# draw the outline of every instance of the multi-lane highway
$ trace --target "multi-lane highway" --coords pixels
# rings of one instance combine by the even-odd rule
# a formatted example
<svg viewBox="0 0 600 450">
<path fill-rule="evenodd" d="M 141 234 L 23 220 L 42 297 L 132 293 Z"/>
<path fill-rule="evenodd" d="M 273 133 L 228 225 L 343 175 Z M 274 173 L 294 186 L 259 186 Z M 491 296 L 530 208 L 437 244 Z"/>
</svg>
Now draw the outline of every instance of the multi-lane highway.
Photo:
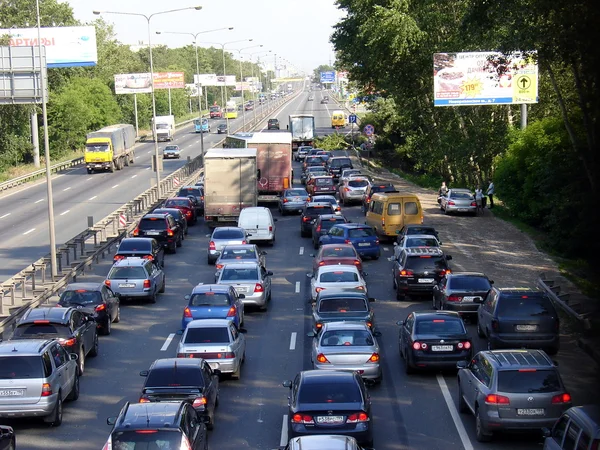
<svg viewBox="0 0 600 450">
<path fill-rule="evenodd" d="M 266 313 L 252 312 L 246 315 L 247 359 L 239 381 L 223 380 L 214 431 L 210 432 L 209 445 L 212 449 L 273 449 L 286 440 L 284 424 L 289 390 L 281 386 L 282 381 L 293 378 L 298 371 L 310 368 L 310 325 L 307 271 L 311 268 L 311 240 L 300 237 L 298 216 L 281 216 L 274 210 L 277 221 L 277 245 L 266 248 L 268 269 L 274 271 L 272 301 Z M 99 357 L 87 359 L 85 375 L 81 378 L 81 395 L 77 402 L 65 405 L 63 425 L 52 429 L 35 420 L 4 421 L 16 428 L 19 450 L 47 450 L 71 448 L 81 450 L 101 449 L 110 431 L 106 418 L 117 414 L 125 401 L 137 401 L 142 383 L 139 371 L 146 369 L 156 358 L 174 357 L 185 295 L 199 282 L 210 283 L 213 279 L 214 267 L 206 265 L 207 228 L 201 224 L 191 228 L 189 237 L 176 255 L 167 255 L 167 290 L 154 305 L 133 303 L 123 305 L 120 323 L 115 325 L 111 336 L 101 336 Z M 381 385 L 370 389 L 374 412 L 375 446 L 378 450 L 414 449 L 439 450 L 471 449 L 512 450 L 542 449 L 540 435 L 504 435 L 485 445 L 475 442 L 473 416 L 458 414 L 456 375 L 452 373 L 405 374 L 403 364 L 398 355 L 396 321 L 405 318 L 410 311 L 430 308 L 430 301 L 395 302 L 388 257 L 392 255 L 391 245 L 384 244 L 382 259 L 365 262 L 370 294 L 377 299 L 373 306 L 382 335 L 380 339 L 384 378 Z M 468 218 L 443 216 L 434 206 L 433 195 L 419 192 L 426 210 L 425 222 L 436 225 L 455 270 L 483 270 L 500 286 L 531 283 L 530 260 L 535 251 L 490 217 Z M 597 366 L 577 349 L 568 334 L 563 334 L 561 352 L 555 357 L 576 405 L 597 400 Z M 313 103 L 303 93 L 276 115 L 284 127 L 289 113 L 312 112 L 321 131 L 329 127 L 330 110 L 336 105 L 321 105 L 318 92 Z M 93 272 L 77 280 L 102 280 L 111 265 L 108 261 L 94 267 Z M 197 151 L 196 137 L 180 135 L 177 139 L 186 146 L 186 155 Z M 344 207 L 342 212 L 351 220 L 364 221 L 358 206 Z M 486 236 L 482 236 L 472 230 L 475 220 L 489 220 Z M 477 350 L 485 348 L 485 342 L 477 337 L 474 325 L 468 325 Z M 80 196 L 82 203 L 94 193 L 88 192 Z M 406 183 L 398 183 L 399 189 L 411 189 Z M 537 261 L 541 267 L 547 261 Z"/>
</svg>

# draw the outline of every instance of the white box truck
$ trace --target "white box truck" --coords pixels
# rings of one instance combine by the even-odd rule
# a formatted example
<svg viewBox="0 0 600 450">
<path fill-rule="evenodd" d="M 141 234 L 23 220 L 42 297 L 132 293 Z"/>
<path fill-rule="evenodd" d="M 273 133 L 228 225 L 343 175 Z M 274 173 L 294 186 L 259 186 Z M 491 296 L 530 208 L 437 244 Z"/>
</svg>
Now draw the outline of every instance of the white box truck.
<svg viewBox="0 0 600 450">
<path fill-rule="evenodd" d="M 155 127 L 153 127 L 156 134 L 154 138 L 158 141 L 172 141 L 175 127 L 175 119 L 173 115 L 168 115 L 166 116 L 156 116 Z"/>
</svg>

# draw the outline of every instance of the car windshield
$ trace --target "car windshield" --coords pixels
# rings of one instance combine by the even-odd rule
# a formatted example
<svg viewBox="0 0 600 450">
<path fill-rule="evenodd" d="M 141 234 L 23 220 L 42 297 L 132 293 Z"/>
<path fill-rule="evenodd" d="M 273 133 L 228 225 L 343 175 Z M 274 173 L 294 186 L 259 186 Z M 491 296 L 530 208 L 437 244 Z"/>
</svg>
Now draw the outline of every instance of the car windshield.
<svg viewBox="0 0 600 450">
<path fill-rule="evenodd" d="M 491 287 L 488 279 L 484 277 L 476 276 L 468 277 L 464 277 L 454 277 L 449 280 L 448 279 L 447 288 L 453 290 L 463 290 L 484 291 L 488 291 Z"/>
<path fill-rule="evenodd" d="M 327 206 L 323 205 L 324 206 L 314 206 L 306 207 L 304 214 L 304 215 L 309 216 L 317 216 L 326 213 L 331 213 L 331 206 Z"/>
<path fill-rule="evenodd" d="M 198 367 L 188 367 L 174 364 L 174 367 L 154 369 L 148 374 L 144 388 L 161 387 L 194 386 L 204 386 L 204 382 L 201 369 Z"/>
<path fill-rule="evenodd" d="M 367 330 L 334 330 L 324 332 L 320 344 L 322 346 L 372 346 L 374 343 L 372 336 Z"/>
<path fill-rule="evenodd" d="M 179 150 L 179 148 L 180 147 L 176 146 L 169 145 L 165 147 L 165 150 Z"/>
<path fill-rule="evenodd" d="M 212 235 L 212 239 L 220 240 L 227 239 L 245 239 L 245 234 L 243 230 L 231 229 L 216 229 Z"/>
<path fill-rule="evenodd" d="M 318 186 L 333 186 L 333 180 L 329 178 L 318 178 L 315 180 L 315 184 Z"/>
<path fill-rule="evenodd" d="M 242 249 L 226 249 L 221 253 L 220 260 L 256 260 L 256 252 L 253 250 L 244 248 Z"/>
<path fill-rule="evenodd" d="M 348 236 L 349 238 L 353 238 L 370 237 L 375 236 L 374 230 L 371 228 L 357 228 L 353 229 L 349 229 L 348 232 Z"/>
<path fill-rule="evenodd" d="M 472 194 L 465 192 L 452 192 L 451 194 L 451 198 L 456 199 L 462 199 L 469 200 L 473 200 L 473 198 Z"/>
<path fill-rule="evenodd" d="M 521 296 L 511 296 L 503 297 L 498 303 L 497 315 L 525 317 L 554 315 L 554 309 L 550 300 L 546 297 L 537 296 L 533 297 L 527 296 L 526 294 Z"/>
<path fill-rule="evenodd" d="M 368 182 L 366 179 L 352 179 L 348 181 L 348 185 L 349 187 L 358 188 L 367 187 L 369 183 Z"/>
<path fill-rule="evenodd" d="M 410 227 L 406 229 L 406 234 L 409 235 L 430 235 L 437 236 L 437 233 L 435 229 L 430 227 Z"/>
<path fill-rule="evenodd" d="M 107 279 L 120 279 L 122 280 L 127 279 L 146 279 L 147 275 L 145 269 L 142 267 L 113 267 L 109 273 Z"/>
<path fill-rule="evenodd" d="M 139 223 L 138 229 L 143 231 L 148 230 L 167 230 L 167 224 L 165 219 L 161 217 L 160 218 L 156 218 L 142 218 Z"/>
<path fill-rule="evenodd" d="M 228 344 L 230 341 L 227 327 L 207 327 L 205 328 L 187 328 L 184 343 L 187 344 L 216 343 L 223 343 Z"/>
<path fill-rule="evenodd" d="M 71 334 L 69 327 L 65 325 L 54 323 L 28 323 L 24 324 L 18 325 L 14 333 L 13 338 L 36 338 L 42 335 L 54 335 L 62 338 L 69 337 Z M 43 320 L 38 322 L 44 322 Z"/>
<path fill-rule="evenodd" d="M 396 190 L 394 186 L 390 185 L 379 185 L 377 186 L 373 186 L 372 191 L 373 193 L 382 192 L 393 192 Z"/>
<path fill-rule="evenodd" d="M 306 196 L 308 195 L 306 191 L 302 189 L 297 189 L 293 190 L 290 190 L 286 191 L 286 197 Z"/>
<path fill-rule="evenodd" d="M 415 329 L 415 334 L 430 334 L 439 336 L 442 335 L 447 335 L 466 334 L 466 330 L 462 321 L 463 320 L 450 319 L 447 318 L 443 319 L 421 319 L 417 321 Z"/>
<path fill-rule="evenodd" d="M 326 272 L 321 274 L 319 280 L 322 283 L 351 282 L 358 282 L 359 280 L 358 274 L 354 272 L 338 271 L 333 272 Z"/>
<path fill-rule="evenodd" d="M 117 432 L 113 432 L 112 437 L 112 448 L 115 450 L 147 450 L 151 449 L 160 450 L 166 450 L 179 449 L 182 441 L 182 432 L 176 429 L 171 430 L 152 430 L 152 432 L 129 431 Z"/>
<path fill-rule="evenodd" d="M 6 357 L 2 356 L 0 359 L 0 379 L 13 379 L 36 378 L 43 378 L 42 361 L 39 356 L 28 356 Z"/>
<path fill-rule="evenodd" d="M 102 303 L 102 299 L 100 291 L 90 291 L 83 289 L 79 289 L 77 290 L 68 290 L 62 293 L 59 302 L 60 304 L 65 306 L 70 305 L 79 305 L 83 306 L 88 305 L 96 305 Z"/>
<path fill-rule="evenodd" d="M 498 391 L 509 393 L 549 393 L 563 390 L 556 370 L 539 370 L 533 369 L 524 371 L 516 370 L 503 370 L 498 372 Z"/>
<path fill-rule="evenodd" d="M 170 199 L 165 202 L 165 207 L 189 207 L 190 205 L 190 200 L 182 199 Z"/>
<path fill-rule="evenodd" d="M 438 247 L 439 245 L 438 241 L 434 238 L 409 238 L 406 242 L 406 247 Z"/>
<path fill-rule="evenodd" d="M 323 249 L 322 254 L 323 257 L 356 257 L 355 249 L 347 247 L 329 247 Z"/>
<path fill-rule="evenodd" d="M 229 306 L 231 302 L 230 301 L 229 296 L 225 293 L 218 293 L 209 291 L 204 293 L 194 293 L 191 297 L 189 304 L 191 306 Z"/>
<path fill-rule="evenodd" d="M 446 269 L 446 264 L 445 260 L 441 257 L 419 256 L 418 257 L 408 258 L 407 265 L 408 269 L 415 271 L 438 271 Z"/>
<path fill-rule="evenodd" d="M 312 382 L 301 387 L 298 394 L 298 403 L 302 404 L 307 403 L 317 404 L 320 403 L 358 403 L 362 402 L 362 398 L 360 390 L 356 383 L 343 382 L 317 383 Z"/>
<path fill-rule="evenodd" d="M 362 298 L 334 298 L 330 299 L 322 299 L 319 305 L 319 312 L 366 312 L 368 308 L 366 301 Z"/>
<path fill-rule="evenodd" d="M 124 239 L 120 244 L 118 250 L 119 252 L 124 251 L 145 251 L 150 252 L 152 248 L 151 244 L 152 243 L 146 240 L 133 238 L 134 239 Z"/>
<path fill-rule="evenodd" d="M 343 158 L 339 159 L 334 159 L 330 161 L 331 168 L 332 167 L 338 167 L 347 166 L 351 166 L 351 160 L 348 158 Z"/>
<path fill-rule="evenodd" d="M 257 281 L 260 279 L 256 268 L 229 268 L 226 266 L 223 270 L 220 280 L 225 281 L 248 280 Z"/>
</svg>

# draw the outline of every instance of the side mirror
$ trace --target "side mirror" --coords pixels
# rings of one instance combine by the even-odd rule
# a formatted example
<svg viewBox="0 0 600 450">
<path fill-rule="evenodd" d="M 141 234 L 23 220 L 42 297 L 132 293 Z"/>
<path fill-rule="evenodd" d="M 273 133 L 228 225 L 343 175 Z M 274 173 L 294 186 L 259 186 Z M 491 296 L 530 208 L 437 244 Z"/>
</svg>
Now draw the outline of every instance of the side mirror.
<svg viewBox="0 0 600 450">
<path fill-rule="evenodd" d="M 393 246 L 398 246 L 398 244 L 399 243 L 395 242 L 394 241 Z"/>
<path fill-rule="evenodd" d="M 548 428 L 545 427 L 541 429 L 542 433 L 542 436 L 545 438 L 551 437 L 552 435 L 551 430 Z"/>
<path fill-rule="evenodd" d="M 181 329 L 176 331 L 176 335 L 182 336 L 180 335 L 182 335 L 184 330 Z"/>
<path fill-rule="evenodd" d="M 72 353 L 70 353 L 69 356 L 70 360 L 73 361 L 77 361 L 78 359 L 78 354 Z"/>
<path fill-rule="evenodd" d="M 404 320 L 399 320 L 401 321 L 397 321 L 396 324 L 399 326 L 404 326 L 405 322 Z"/>
<path fill-rule="evenodd" d="M 239 328 L 238 330 L 239 332 L 244 334 L 247 333 L 247 329 L 243 328 Z"/>
<path fill-rule="evenodd" d="M 464 369 L 468 367 L 468 362 L 466 361 L 458 361 L 456 364 L 457 369 Z"/>
<path fill-rule="evenodd" d="M 261 251 L 260 254 L 262 256 L 266 256 L 268 253 L 265 251 Z"/>
<path fill-rule="evenodd" d="M 241 299 L 242 299 L 246 298 L 245 294 L 238 294 L 238 298 Z"/>
<path fill-rule="evenodd" d="M 312 278 L 313 276 L 313 274 L 311 273 L 306 273 L 306 277 L 308 278 Z"/>
<path fill-rule="evenodd" d="M 291 380 L 287 380 L 282 383 L 283 388 L 284 387 L 286 387 L 291 389 L 292 385 L 292 381 Z"/>
<path fill-rule="evenodd" d="M 362 275 L 363 277 L 367 277 L 368 275 L 368 273 L 364 271 L 363 270 Z"/>
<path fill-rule="evenodd" d="M 452 256 L 450 255 L 446 255 L 446 260 L 452 260 Z"/>
<path fill-rule="evenodd" d="M 115 425 L 116 421 L 117 421 L 117 417 L 116 416 L 114 417 L 110 417 L 106 419 L 106 421 L 107 425 L 111 425 L 111 426 Z"/>
<path fill-rule="evenodd" d="M 489 280 L 490 284 L 493 285 L 494 283 L 494 281 L 493 280 Z"/>
<path fill-rule="evenodd" d="M 149 371 L 148 370 L 144 370 L 139 372 L 140 376 L 147 377 L 149 373 Z"/>
<path fill-rule="evenodd" d="M 266 274 L 268 276 L 273 276 L 273 272 L 271 271 L 267 271 Z"/>
<path fill-rule="evenodd" d="M 122 297 L 120 293 L 114 293 L 114 297 L 119 299 L 123 298 Z"/>
<path fill-rule="evenodd" d="M 190 295 L 186 295 L 185 294 L 184 299 L 189 301 L 190 297 L 191 299 Z"/>
<path fill-rule="evenodd" d="M 311 332 L 307 333 L 308 338 L 309 337 L 314 337 L 312 338 L 316 337 L 316 334 L 314 332 Z"/>
<path fill-rule="evenodd" d="M 273 219 L 275 223 L 276 222 L 279 220 L 276 218 Z"/>
<path fill-rule="evenodd" d="M 199 415 L 198 417 L 201 423 L 208 424 L 210 423 L 210 416 L 206 415 Z"/>
<path fill-rule="evenodd" d="M 370 302 L 375 302 L 376 300 L 375 298 L 371 297 L 369 297 L 368 300 Z"/>
<path fill-rule="evenodd" d="M 372 333 L 374 337 L 381 337 L 382 335 L 383 334 L 379 331 L 376 331 Z"/>
</svg>

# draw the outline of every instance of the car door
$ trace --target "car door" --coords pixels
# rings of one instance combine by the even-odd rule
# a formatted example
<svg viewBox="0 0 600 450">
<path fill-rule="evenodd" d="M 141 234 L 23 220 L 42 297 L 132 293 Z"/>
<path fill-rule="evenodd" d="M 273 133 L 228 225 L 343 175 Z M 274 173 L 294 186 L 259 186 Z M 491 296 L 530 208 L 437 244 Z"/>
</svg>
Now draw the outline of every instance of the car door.
<svg viewBox="0 0 600 450">
<path fill-rule="evenodd" d="M 268 274 L 266 269 L 264 267 L 260 266 L 259 267 L 260 274 L 261 278 L 261 281 L 265 287 L 265 292 L 266 298 L 269 298 L 271 294 L 271 278 Z"/>
<path fill-rule="evenodd" d="M 467 371 L 463 373 L 467 375 L 461 379 L 461 386 L 465 400 L 474 411 L 475 409 L 475 404 L 480 394 L 485 390 L 481 388 L 485 387 L 483 370 L 481 364 L 481 355 L 476 355 L 472 360 L 468 367 Z"/>
<path fill-rule="evenodd" d="M 242 320 L 242 317 L 244 308 L 242 299 L 239 296 L 233 287 L 230 287 L 229 292 L 229 294 L 230 298 L 235 299 L 233 303 L 237 310 L 240 317 L 240 324 Z"/>
<path fill-rule="evenodd" d="M 101 289 L 101 294 L 104 301 L 106 303 L 111 320 L 115 319 L 118 311 L 119 301 L 112 290 L 107 286 L 103 285 Z"/>
<path fill-rule="evenodd" d="M 146 269 L 150 274 L 153 280 L 153 284 L 159 289 L 163 286 L 164 278 L 164 271 L 158 267 L 157 263 L 151 262 L 146 266 Z"/>
<path fill-rule="evenodd" d="M 219 390 L 218 377 L 212 370 L 207 362 L 203 362 L 202 367 L 202 374 L 204 381 L 205 386 L 205 390 L 204 394 L 211 409 L 213 410 L 216 408 L 216 404 Z"/>
<path fill-rule="evenodd" d="M 55 381 L 60 387 L 63 400 L 70 392 L 76 375 L 77 365 L 75 364 L 70 364 L 70 356 L 62 346 L 57 343 L 51 346 L 50 352 L 56 368 Z"/>
<path fill-rule="evenodd" d="M 236 358 L 239 354 L 241 359 L 245 349 L 243 348 L 242 335 L 237 329 L 233 323 L 229 323 L 229 329 L 232 349 L 236 356 Z"/>
<path fill-rule="evenodd" d="M 153 239 L 152 244 L 152 253 L 154 256 L 156 262 L 162 267 L 164 267 L 164 248 L 160 245 L 159 245 L 157 241 Z"/>
<path fill-rule="evenodd" d="M 88 341 L 87 324 L 83 314 L 79 311 L 73 311 L 70 318 L 70 327 L 72 331 L 73 335 L 77 340 L 78 350 L 78 354 L 81 354 L 81 347 L 83 346 L 86 353 L 90 350 L 91 346 L 91 342 Z"/>
<path fill-rule="evenodd" d="M 478 322 L 480 329 L 484 331 L 489 329 L 489 324 L 491 320 L 492 308 L 493 300 L 494 302 L 495 291 L 492 289 L 487 295 L 485 299 L 482 304 L 478 310 Z"/>
<path fill-rule="evenodd" d="M 401 328 L 401 339 L 403 347 L 404 352 L 408 360 L 409 348 L 410 344 L 411 346 L 412 340 L 412 334 L 414 323 L 414 314 L 409 314 L 403 324 Z"/>
</svg>

